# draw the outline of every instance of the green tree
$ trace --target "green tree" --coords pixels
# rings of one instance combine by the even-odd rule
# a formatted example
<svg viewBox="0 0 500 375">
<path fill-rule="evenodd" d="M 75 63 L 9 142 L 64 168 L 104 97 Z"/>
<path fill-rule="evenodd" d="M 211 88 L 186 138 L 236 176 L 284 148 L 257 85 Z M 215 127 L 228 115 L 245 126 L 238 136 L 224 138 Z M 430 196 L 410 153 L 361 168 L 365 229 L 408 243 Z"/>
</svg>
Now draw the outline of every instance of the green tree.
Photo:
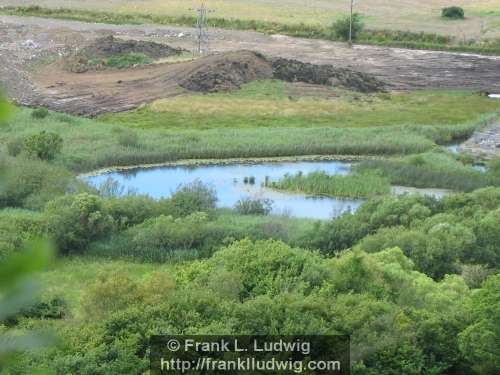
<svg viewBox="0 0 500 375">
<path fill-rule="evenodd" d="M 357 40 L 358 34 L 363 30 L 364 26 L 361 20 L 361 16 L 355 12 L 352 16 L 352 31 L 351 28 L 351 16 L 345 16 L 336 21 L 332 26 L 335 36 L 345 41 L 349 41 L 350 34 L 353 41 Z"/>
<path fill-rule="evenodd" d="M 49 161 L 54 159 L 62 150 L 63 141 L 59 134 L 51 132 L 42 131 L 42 132 L 30 136 L 25 139 L 24 143 L 24 147 L 28 154 L 29 155 L 40 159 Z"/>
<path fill-rule="evenodd" d="M 473 299 L 472 310 L 474 318 L 474 323 L 466 328 L 459 336 L 460 349 L 462 353 L 471 363 L 473 368 L 481 375 L 492 375 L 500 373 L 500 275 L 489 276 L 483 285 L 483 288 L 473 295 Z"/>
</svg>

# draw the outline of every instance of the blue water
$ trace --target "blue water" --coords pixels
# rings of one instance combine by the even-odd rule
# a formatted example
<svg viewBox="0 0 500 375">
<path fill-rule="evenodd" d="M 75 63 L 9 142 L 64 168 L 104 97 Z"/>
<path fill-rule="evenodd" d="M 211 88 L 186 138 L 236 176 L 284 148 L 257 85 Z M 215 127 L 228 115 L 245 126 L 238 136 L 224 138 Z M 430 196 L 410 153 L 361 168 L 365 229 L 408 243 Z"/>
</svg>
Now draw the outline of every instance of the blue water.
<svg viewBox="0 0 500 375">
<path fill-rule="evenodd" d="M 154 198 L 169 197 L 179 186 L 199 180 L 215 188 L 218 198 L 218 207 L 234 207 L 237 201 L 246 197 L 271 199 L 273 203 L 273 214 L 284 214 L 299 217 L 322 219 L 336 217 L 349 210 L 354 211 L 364 202 L 359 199 L 343 199 L 331 197 L 316 197 L 293 193 L 279 192 L 262 186 L 267 175 L 270 181 L 275 181 L 287 174 L 294 174 L 300 170 L 305 174 L 315 171 L 322 170 L 329 174 L 337 174 L 344 175 L 350 173 L 352 163 L 342 161 L 311 161 L 309 162 L 285 162 L 275 163 L 215 165 L 201 166 L 187 166 L 146 168 L 108 173 L 84 178 L 91 184 L 97 187 L 110 177 L 117 181 L 126 189 L 130 189 L 140 194 L 146 194 Z M 244 178 L 254 176 L 255 184 L 244 184 Z"/>
</svg>

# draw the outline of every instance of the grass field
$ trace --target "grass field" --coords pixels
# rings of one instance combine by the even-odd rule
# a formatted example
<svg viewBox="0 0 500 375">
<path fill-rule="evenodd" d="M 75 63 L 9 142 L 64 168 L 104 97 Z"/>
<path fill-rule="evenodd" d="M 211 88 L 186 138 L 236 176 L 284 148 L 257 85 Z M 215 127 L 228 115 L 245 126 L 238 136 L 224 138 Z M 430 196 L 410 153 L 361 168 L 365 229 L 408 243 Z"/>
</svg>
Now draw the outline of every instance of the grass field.
<svg viewBox="0 0 500 375">
<path fill-rule="evenodd" d="M 265 127 L 345 127 L 360 128 L 377 126 L 424 125 L 434 124 L 450 125 L 477 120 L 480 115 L 500 109 L 500 102 L 470 92 L 444 91 L 420 91 L 405 93 L 385 93 L 370 95 L 365 95 L 348 92 L 326 91 L 319 95 L 336 95 L 340 97 L 328 98 L 314 95 L 314 91 L 310 95 L 294 96 L 294 85 L 278 81 L 265 81 L 248 84 L 242 90 L 229 94 L 189 95 L 159 100 L 137 111 L 101 116 L 102 121 L 143 128 L 191 128 L 202 129 L 226 127 L 230 128 Z"/>
<path fill-rule="evenodd" d="M 396 4 L 390 0 L 357 1 L 355 10 L 365 16 L 364 20 L 368 28 L 379 29 L 422 31 L 456 36 L 461 38 L 464 34 L 473 39 L 481 35 L 481 24 L 487 23 L 493 25 L 500 22 L 500 4 L 495 0 L 456 0 L 451 3 L 446 0 L 408 0 L 400 1 Z M 256 0 L 252 1 L 244 0 L 211 0 L 206 2 L 207 6 L 216 11 L 209 15 L 218 18 L 248 20 L 255 20 L 288 24 L 306 24 L 329 25 L 335 19 L 349 11 L 349 0 L 316 0 L 305 2 L 297 0 Z M 107 11 L 123 14 L 152 14 L 162 16 L 182 17 L 192 15 L 201 2 L 197 0 L 171 0 L 167 1 L 155 0 L 112 0 L 104 3 L 96 0 L 38 0 L 35 5 L 54 8 L 61 7 L 76 9 Z M 467 19 L 458 23 L 445 21 L 440 18 L 441 7 L 456 5 L 464 7 Z M 33 5 L 34 1 L 0 0 L 0 5 L 10 5 L 14 6 Z M 500 36 L 500 31 L 495 31 L 489 36 Z"/>
<path fill-rule="evenodd" d="M 286 86 L 267 83 L 260 86 L 250 85 L 239 93 L 189 97 L 172 100 L 190 104 L 189 111 L 177 105 L 172 112 L 163 112 L 169 102 L 159 102 L 136 112 L 107 116 L 99 120 L 84 119 L 58 113 L 51 113 L 46 118 L 33 120 L 30 109 L 19 109 L 7 126 L 0 129 L 0 142 L 4 150 L 29 135 L 44 130 L 58 133 L 63 139 L 62 153 L 56 161 L 75 171 L 83 172 L 104 167 L 159 163 L 184 159 L 216 159 L 270 157 L 312 155 L 399 155 L 425 152 L 433 148 L 435 144 L 467 137 L 478 127 L 496 116 L 500 103 L 472 93 L 456 92 L 423 92 L 407 94 L 357 95 L 358 99 L 349 96 L 332 99 L 320 99 L 302 98 L 290 100 L 286 94 Z M 224 105 L 230 98 L 241 102 L 235 107 L 241 111 L 237 115 L 230 113 L 230 108 Z M 263 114 L 248 116 L 251 107 L 254 113 L 259 106 L 272 108 Z M 159 105 L 162 112 L 153 111 Z M 277 97 L 270 99 L 270 92 Z"/>
</svg>

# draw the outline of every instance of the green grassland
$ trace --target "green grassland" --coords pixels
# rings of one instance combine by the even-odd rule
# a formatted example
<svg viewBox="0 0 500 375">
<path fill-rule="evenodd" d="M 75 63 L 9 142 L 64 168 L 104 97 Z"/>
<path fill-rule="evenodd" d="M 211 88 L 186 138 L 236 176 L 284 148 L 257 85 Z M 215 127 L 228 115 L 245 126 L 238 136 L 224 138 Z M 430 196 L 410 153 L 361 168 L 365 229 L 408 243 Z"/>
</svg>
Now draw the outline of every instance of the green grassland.
<svg viewBox="0 0 500 375">
<path fill-rule="evenodd" d="M 261 81 L 245 85 L 237 92 L 226 94 L 193 94 L 158 100 L 136 111 L 101 116 L 100 120 L 107 122 L 142 128 L 181 128 L 185 129 L 279 127 L 319 127 L 360 128 L 381 126 L 422 125 L 452 125 L 477 120 L 482 114 L 500 109 L 499 102 L 469 91 L 421 91 L 384 93 L 367 95 L 333 89 L 317 94 L 305 90 L 305 94 L 294 95 L 294 85 L 280 81 Z M 331 94 L 334 98 L 322 97 Z"/>
<path fill-rule="evenodd" d="M 240 92 L 232 94 L 196 95 L 159 101 L 135 112 L 107 115 L 96 120 L 79 118 L 59 113 L 51 113 L 43 119 L 33 119 L 29 109 L 20 108 L 4 127 L 0 128 L 0 142 L 4 151 L 28 136 L 43 130 L 58 133 L 63 139 L 62 153 L 55 162 L 75 171 L 81 172 L 105 167 L 160 163 L 185 159 L 213 159 L 275 157 L 309 155 L 395 155 L 419 153 L 431 150 L 436 144 L 467 137 L 477 128 L 494 119 L 500 106 L 500 102 L 468 92 L 450 92 L 442 91 L 369 95 L 348 94 L 332 99 L 314 99 L 303 97 L 290 100 L 285 84 L 270 82 L 250 84 Z M 230 102 L 239 102 L 237 114 Z M 255 108 L 260 108 L 265 112 L 255 116 Z M 190 103 L 189 108 L 171 103 Z"/>
</svg>

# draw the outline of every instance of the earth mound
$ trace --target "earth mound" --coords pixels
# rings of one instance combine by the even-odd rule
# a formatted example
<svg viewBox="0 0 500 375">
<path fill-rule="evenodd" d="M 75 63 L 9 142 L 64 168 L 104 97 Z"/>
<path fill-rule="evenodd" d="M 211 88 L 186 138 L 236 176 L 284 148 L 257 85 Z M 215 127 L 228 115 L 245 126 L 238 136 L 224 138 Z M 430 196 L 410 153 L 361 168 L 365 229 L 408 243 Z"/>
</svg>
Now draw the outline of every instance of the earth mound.
<svg viewBox="0 0 500 375">
<path fill-rule="evenodd" d="M 272 78 L 290 82 L 300 82 L 318 85 L 340 87 L 366 93 L 381 91 L 385 89 L 385 84 L 372 75 L 343 68 L 337 68 L 331 65 L 316 65 L 295 60 L 280 58 L 272 60 L 268 59 L 259 53 L 251 51 L 236 51 L 209 56 L 199 60 L 194 69 L 180 82 L 180 86 L 191 91 L 202 92 L 220 92 L 237 90 L 244 84 L 252 81 Z"/>
<path fill-rule="evenodd" d="M 337 68 L 331 65 L 316 65 L 295 60 L 279 58 L 272 61 L 273 74 L 274 78 L 290 82 L 302 82 L 312 84 L 330 86 L 340 86 L 349 89 L 365 93 L 375 92 L 384 90 L 385 84 L 372 75 L 344 68 Z"/>
<path fill-rule="evenodd" d="M 147 41 L 127 40 L 116 39 L 112 35 L 97 39 L 65 60 L 65 69 L 74 73 L 83 73 L 92 70 L 99 70 L 105 67 L 108 59 L 119 56 L 124 56 L 136 54 L 135 59 L 139 62 L 142 60 L 151 60 L 168 57 L 181 54 L 184 51 L 167 45 Z M 137 57 L 137 54 L 144 56 L 145 58 Z M 130 65 L 133 65 L 133 56 Z"/>
<path fill-rule="evenodd" d="M 123 55 L 131 53 L 142 53 L 154 59 L 162 58 L 180 54 L 182 50 L 163 44 L 147 41 L 127 40 L 117 39 L 112 35 L 96 39 L 94 42 L 80 50 L 78 54 L 79 56 L 87 58 L 104 58 L 116 55 Z"/>
<path fill-rule="evenodd" d="M 243 84 L 258 80 L 265 79 L 269 79 L 273 77 L 272 67 L 268 60 L 262 55 L 256 52 L 250 51 L 238 51 L 217 55 L 213 55 L 202 59 L 202 64 L 196 64 L 197 66 L 188 74 L 186 78 L 179 83 L 180 86 L 191 91 L 202 92 L 220 92 L 238 90 Z"/>
</svg>

